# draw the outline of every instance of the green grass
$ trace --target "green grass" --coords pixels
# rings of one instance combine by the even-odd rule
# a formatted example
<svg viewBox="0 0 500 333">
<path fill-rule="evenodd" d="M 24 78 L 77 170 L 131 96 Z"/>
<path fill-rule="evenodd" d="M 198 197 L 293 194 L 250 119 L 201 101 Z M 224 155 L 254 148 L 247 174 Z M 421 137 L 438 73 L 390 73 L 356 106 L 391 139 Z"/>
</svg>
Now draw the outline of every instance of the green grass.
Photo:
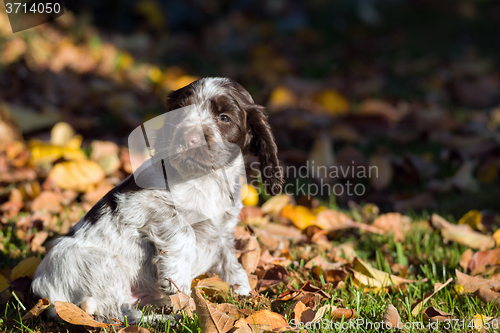
<svg viewBox="0 0 500 333">
<path fill-rule="evenodd" d="M 456 243 L 444 243 L 439 232 L 423 226 L 412 229 L 403 243 L 394 242 L 392 237 L 363 233 L 355 234 L 351 230 L 337 235 L 332 242 L 332 246 L 347 242 L 355 242 L 355 249 L 358 256 L 376 268 L 391 273 L 390 265 L 394 263 L 408 264 L 408 278 L 420 281 L 407 284 L 398 290 L 364 293 L 360 291 L 347 279 L 344 286 L 330 291 L 332 299 L 323 301 L 318 307 L 328 303 L 334 304 L 335 299 L 341 299 L 339 307 L 356 309 L 355 325 L 350 327 L 348 322 L 344 322 L 344 330 L 341 322 L 331 322 L 334 331 L 347 332 L 380 332 L 378 326 L 382 322 L 387 305 L 391 303 L 398 309 L 402 322 L 413 326 L 406 332 L 439 331 L 434 327 L 430 328 L 422 320 L 422 313 L 415 317 L 411 315 L 411 305 L 428 293 L 433 291 L 434 283 L 443 283 L 450 277 L 455 278 L 455 269 L 463 270 L 459 267 L 460 256 L 466 248 Z M 445 325 L 441 324 L 440 331 L 453 332 L 471 331 L 467 326 L 476 313 L 491 317 L 500 317 L 500 311 L 491 304 L 484 304 L 474 297 L 456 294 L 452 283 L 436 294 L 424 307 L 433 306 L 440 310 L 454 315 L 461 321 L 452 323 L 456 328 L 445 329 Z M 11 298 L 9 302 L 0 307 L 0 332 L 87 332 L 100 331 L 72 325 L 57 321 L 48 320 L 46 313 L 32 321 L 22 322 L 21 317 L 27 312 L 22 309 L 22 302 Z M 201 332 L 196 315 L 194 320 L 183 314 L 179 314 L 180 322 L 175 326 L 167 322 L 156 326 L 147 324 L 141 325 L 155 332 Z M 271 302 L 256 302 L 250 298 L 230 295 L 225 301 L 241 308 L 251 308 L 257 310 L 269 307 Z M 293 272 L 304 281 L 311 279 L 303 268 L 304 259 L 300 265 L 287 267 L 289 272 Z M 297 258 L 301 251 L 300 247 L 292 246 L 292 255 Z M 285 285 L 281 284 L 274 291 L 275 296 L 285 290 Z M 11 266 L 16 261 L 3 258 L 1 263 Z M 21 242 L 15 244 L 21 247 L 21 253 L 30 253 Z M 117 332 L 119 327 L 111 327 L 101 332 Z M 315 253 L 315 245 L 311 244 L 310 253 Z M 309 329 L 308 332 L 316 332 L 320 330 Z M 291 304 L 283 304 L 282 310 Z M 286 314 L 287 321 L 292 319 Z M 271 295 L 270 301 L 276 297 Z M 421 282 L 427 277 L 427 282 Z M 146 316 L 148 310 L 143 310 Z M 418 325 L 424 325 L 424 330 Z"/>
</svg>

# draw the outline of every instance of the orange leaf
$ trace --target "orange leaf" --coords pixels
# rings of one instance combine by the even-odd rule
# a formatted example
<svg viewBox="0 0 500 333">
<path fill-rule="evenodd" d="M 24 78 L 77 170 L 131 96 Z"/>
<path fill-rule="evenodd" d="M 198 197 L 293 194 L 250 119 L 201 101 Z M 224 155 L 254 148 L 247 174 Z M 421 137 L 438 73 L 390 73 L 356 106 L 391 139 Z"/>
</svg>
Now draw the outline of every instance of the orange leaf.
<svg viewBox="0 0 500 333">
<path fill-rule="evenodd" d="M 74 304 L 69 302 L 63 302 L 57 301 L 53 304 L 55 305 L 56 312 L 61 319 L 69 323 L 76 325 L 88 326 L 97 328 L 100 327 L 106 327 L 109 325 L 107 324 L 95 321 L 92 317 L 85 312 Z"/>
<path fill-rule="evenodd" d="M 254 313 L 246 318 L 246 322 L 252 326 L 255 325 L 269 325 L 272 330 L 279 330 L 288 328 L 288 323 L 282 315 L 272 312 L 268 310 L 262 310 Z"/>
<path fill-rule="evenodd" d="M 39 299 L 35 306 L 27 313 L 22 317 L 22 320 L 26 320 L 37 317 L 50 305 L 50 301 L 46 298 L 42 298 L 44 299 Z"/>
</svg>

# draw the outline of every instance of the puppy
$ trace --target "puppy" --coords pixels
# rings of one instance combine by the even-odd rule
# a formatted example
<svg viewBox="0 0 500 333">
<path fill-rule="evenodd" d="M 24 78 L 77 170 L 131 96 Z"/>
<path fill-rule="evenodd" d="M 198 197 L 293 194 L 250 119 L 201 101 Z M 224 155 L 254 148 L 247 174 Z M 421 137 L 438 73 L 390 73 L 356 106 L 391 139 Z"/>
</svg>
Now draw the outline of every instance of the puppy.
<svg viewBox="0 0 500 333">
<path fill-rule="evenodd" d="M 32 293 L 41 298 L 48 298 L 52 304 L 56 301 L 73 302 L 101 322 L 111 322 L 112 318 L 137 323 L 143 315 L 137 306 L 169 304 L 168 295 L 175 293 L 178 288 L 189 295 L 192 279 L 205 272 L 217 274 L 234 288 L 237 293 L 245 295 L 251 291 L 246 272 L 236 260 L 233 233 L 242 205 L 240 199 L 240 180 L 243 160 L 226 151 L 225 143 L 236 146 L 243 152 L 249 152 L 258 156 L 264 184 L 267 192 L 274 195 L 280 192 L 283 181 L 275 141 L 262 106 L 256 105 L 248 92 L 237 83 L 225 78 L 203 78 L 170 94 L 167 99 L 168 112 L 188 106 L 200 119 L 203 135 L 189 132 L 189 119 L 182 119 L 167 135 L 181 138 L 173 145 L 165 148 L 172 156 L 163 159 L 170 171 L 165 180 L 177 179 L 162 189 L 141 188 L 132 174 L 103 197 L 66 235 L 58 239 L 37 269 L 32 284 Z M 185 152 L 205 140 L 210 152 L 191 154 Z M 235 200 L 233 205 L 221 205 L 230 198 Z M 196 170 L 210 170 L 215 171 L 196 174 Z M 51 315 L 55 317 L 55 309 L 51 308 Z"/>
</svg>

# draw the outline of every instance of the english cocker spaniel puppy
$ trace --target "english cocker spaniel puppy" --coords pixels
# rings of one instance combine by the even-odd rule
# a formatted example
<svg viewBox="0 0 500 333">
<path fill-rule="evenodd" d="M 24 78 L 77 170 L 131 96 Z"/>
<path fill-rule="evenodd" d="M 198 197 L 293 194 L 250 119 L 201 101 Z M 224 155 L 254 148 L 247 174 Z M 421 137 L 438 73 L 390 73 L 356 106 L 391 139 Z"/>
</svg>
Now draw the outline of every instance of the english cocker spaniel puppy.
<svg viewBox="0 0 500 333">
<path fill-rule="evenodd" d="M 215 273 L 235 288 L 236 293 L 245 295 L 251 291 L 247 275 L 235 256 L 233 232 L 242 206 L 240 198 L 240 180 L 244 175 L 243 159 L 236 154 L 234 147 L 241 152 L 249 152 L 258 156 L 264 185 L 267 192 L 274 195 L 280 192 L 283 181 L 275 141 L 262 106 L 256 105 L 248 92 L 237 83 L 226 78 L 204 78 L 169 94 L 167 101 L 168 112 L 177 112 L 167 125 L 152 136 L 144 133 L 149 149 L 154 150 L 149 167 L 130 176 L 103 197 L 66 235 L 58 239 L 37 269 L 32 285 L 33 294 L 41 298 L 48 298 L 52 304 L 56 301 L 73 302 L 100 321 L 110 322 L 114 319 L 138 322 L 143 315 L 137 306 L 168 304 L 168 295 L 180 290 L 189 294 L 192 279 L 205 272 Z M 202 131 L 196 131 L 191 124 L 195 115 Z M 147 177 L 161 169 L 160 177 Z M 152 148 L 146 134 L 156 144 Z M 56 315 L 52 307 L 51 316 Z"/>
</svg>

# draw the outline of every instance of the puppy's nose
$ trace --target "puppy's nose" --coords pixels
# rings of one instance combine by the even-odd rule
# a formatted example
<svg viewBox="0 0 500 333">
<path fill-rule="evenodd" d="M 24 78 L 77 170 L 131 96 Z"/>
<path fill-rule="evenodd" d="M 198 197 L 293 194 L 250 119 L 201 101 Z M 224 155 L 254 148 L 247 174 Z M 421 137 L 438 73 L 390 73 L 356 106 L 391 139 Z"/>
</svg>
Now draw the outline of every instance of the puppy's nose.
<svg viewBox="0 0 500 333">
<path fill-rule="evenodd" d="M 188 148 L 197 147 L 195 146 L 199 145 L 201 139 L 199 135 L 195 133 L 188 133 L 183 136 L 185 146 Z"/>
</svg>

